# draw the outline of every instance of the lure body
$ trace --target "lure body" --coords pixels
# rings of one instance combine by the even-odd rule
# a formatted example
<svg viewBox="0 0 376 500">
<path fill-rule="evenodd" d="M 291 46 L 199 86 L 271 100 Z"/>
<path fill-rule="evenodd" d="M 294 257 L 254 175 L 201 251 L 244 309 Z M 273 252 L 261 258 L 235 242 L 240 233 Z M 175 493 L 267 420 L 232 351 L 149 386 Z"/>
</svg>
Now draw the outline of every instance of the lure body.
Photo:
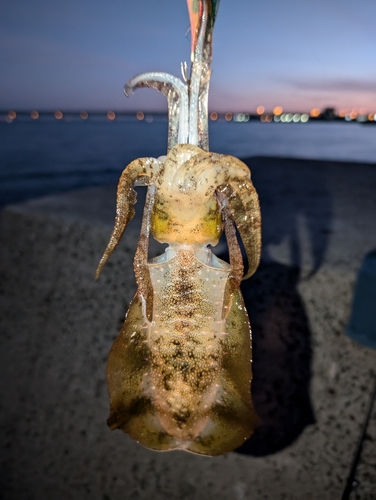
<svg viewBox="0 0 376 500">
<path fill-rule="evenodd" d="M 111 429 L 120 428 L 143 445 L 156 450 L 180 449 L 207 455 L 223 454 L 241 445 L 253 433 L 257 418 L 253 408 L 250 390 L 252 353 L 250 324 L 239 287 L 243 274 L 243 263 L 235 232 L 235 224 L 242 238 L 248 257 L 248 277 L 257 268 L 260 250 L 260 215 L 257 195 L 251 182 L 248 167 L 236 158 L 206 152 L 196 146 L 186 144 L 175 146 L 166 157 L 159 159 L 145 158 L 134 161 L 124 171 L 119 182 L 115 225 L 109 244 L 99 265 L 98 274 L 117 244 L 134 212 L 132 205 L 135 201 L 134 185 L 149 185 L 140 238 L 134 264 L 138 290 L 131 304 L 123 327 L 110 352 L 107 370 L 107 377 L 110 396 L 110 413 L 108 424 Z M 230 264 L 218 259 L 207 246 L 216 244 L 224 229 L 229 249 Z M 147 255 L 150 230 L 157 241 L 169 244 L 164 254 L 148 262 Z"/>
</svg>

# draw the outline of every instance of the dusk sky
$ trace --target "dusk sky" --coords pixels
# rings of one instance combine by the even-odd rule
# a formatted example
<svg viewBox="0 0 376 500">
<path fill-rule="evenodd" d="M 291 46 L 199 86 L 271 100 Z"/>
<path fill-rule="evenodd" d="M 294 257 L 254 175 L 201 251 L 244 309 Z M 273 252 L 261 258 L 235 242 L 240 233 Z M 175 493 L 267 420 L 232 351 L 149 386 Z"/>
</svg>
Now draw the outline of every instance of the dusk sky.
<svg viewBox="0 0 376 500">
<path fill-rule="evenodd" d="M 168 72 L 180 76 L 180 62 L 190 59 L 189 21 L 185 0 L 4 0 L 0 2 L 0 109 L 75 110 L 162 111 L 168 109 L 165 97 L 150 89 L 139 90 L 128 99 L 123 96 L 123 84 L 138 73 L 154 70 Z M 259 104 L 269 110 L 278 105 L 289 111 L 302 111 L 333 106 L 337 109 L 376 112 L 376 0 L 221 0 L 214 35 L 213 70 L 210 95 L 210 109 L 218 111 L 254 111 Z"/>
</svg>

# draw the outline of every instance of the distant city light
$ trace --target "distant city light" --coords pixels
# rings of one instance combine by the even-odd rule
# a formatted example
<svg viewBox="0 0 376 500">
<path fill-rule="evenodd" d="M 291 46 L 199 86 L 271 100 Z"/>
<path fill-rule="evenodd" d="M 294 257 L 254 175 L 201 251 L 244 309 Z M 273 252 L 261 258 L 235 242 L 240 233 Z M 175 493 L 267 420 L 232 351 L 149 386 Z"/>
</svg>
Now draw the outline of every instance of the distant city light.
<svg viewBox="0 0 376 500">
<path fill-rule="evenodd" d="M 260 115 L 260 120 L 263 122 L 271 122 L 273 119 L 273 115 L 270 114 Z"/>
<path fill-rule="evenodd" d="M 265 109 L 265 107 L 263 106 L 258 106 L 256 110 L 257 114 L 262 115 L 264 113 Z"/>
<path fill-rule="evenodd" d="M 234 121 L 237 122 L 248 122 L 250 118 L 250 115 L 246 113 L 239 113 L 234 115 Z"/>
<path fill-rule="evenodd" d="M 301 123 L 306 123 L 309 119 L 309 114 L 307 113 L 300 114 L 300 113 L 283 113 L 280 115 L 274 115 L 274 122 L 289 123 L 293 122 L 296 123 L 303 122 Z M 270 115 L 265 115 L 268 116 Z M 268 121 L 270 120 L 265 120 Z"/>
<path fill-rule="evenodd" d="M 348 122 L 355 121 L 360 123 L 371 122 L 376 122 L 376 113 L 366 112 L 365 108 L 342 109 L 335 113 L 333 108 L 329 108 L 325 112 L 321 112 L 318 108 L 312 108 L 309 112 L 303 113 L 299 113 L 283 112 L 282 106 L 276 106 L 272 112 L 259 114 L 261 110 L 265 110 L 264 106 L 258 106 L 256 110 L 261 122 L 266 123 L 274 122 L 277 123 L 306 123 L 312 118 L 334 118 L 337 116 Z M 233 121 L 240 123 L 247 123 L 252 117 L 253 119 L 258 115 L 251 115 L 248 113 L 234 113 L 228 112 L 223 115 L 219 115 L 217 111 L 212 111 L 209 115 L 210 121 L 216 121 L 222 117 L 228 122 Z M 23 116 L 24 112 L 20 114 L 12 109 L 2 115 L 2 120 L 10 123 L 19 116 Z M 52 113 L 56 120 L 70 121 L 74 120 L 74 115 L 65 114 L 61 110 L 57 110 Z M 153 122 L 154 118 L 152 114 L 145 114 L 141 111 L 137 111 L 136 116 L 137 120 L 144 120 L 149 123 Z M 108 120 L 112 121 L 116 119 L 116 113 L 110 109 L 106 114 Z M 28 115 L 34 120 L 40 119 L 40 115 L 38 111 L 32 110 Z M 82 110 L 78 113 L 81 119 L 86 120 L 89 116 L 88 112 Z M 327 117 L 328 111 L 331 111 L 332 115 Z"/>
</svg>

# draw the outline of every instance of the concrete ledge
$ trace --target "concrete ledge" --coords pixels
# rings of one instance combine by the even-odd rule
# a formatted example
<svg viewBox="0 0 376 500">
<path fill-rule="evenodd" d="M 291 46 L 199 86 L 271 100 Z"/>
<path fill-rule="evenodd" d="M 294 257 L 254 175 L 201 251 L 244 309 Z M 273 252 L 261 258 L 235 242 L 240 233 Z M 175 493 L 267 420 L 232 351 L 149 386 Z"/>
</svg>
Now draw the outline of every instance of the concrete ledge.
<svg viewBox="0 0 376 500">
<path fill-rule="evenodd" d="M 167 499 L 260 499 L 333 500 L 341 497 L 361 430 L 372 389 L 372 371 L 376 365 L 376 352 L 352 341 L 344 335 L 356 272 L 365 253 L 375 247 L 376 173 L 375 166 L 262 158 L 250 160 L 253 178 L 260 195 L 264 221 L 264 255 L 259 272 L 243 287 L 254 333 L 254 377 L 253 394 L 263 425 L 239 452 L 214 459 L 176 452 L 158 453 L 142 448 L 120 431 L 110 432 L 105 423 L 108 411 L 105 369 L 107 355 L 135 290 L 132 263 L 138 236 L 139 217 L 127 231 L 118 251 L 111 257 L 98 284 L 94 280 L 94 271 L 110 234 L 114 210 L 114 187 L 91 188 L 7 207 L 1 214 L 0 271 L 1 315 L 0 358 L 1 431 L 4 445 L 1 450 L 1 490 L 5 499 Z M 374 422 L 375 411 L 357 476 L 362 483 L 351 498 L 372 499 L 376 491 Z M 158 252 L 158 245 L 152 245 L 151 256 Z"/>
</svg>

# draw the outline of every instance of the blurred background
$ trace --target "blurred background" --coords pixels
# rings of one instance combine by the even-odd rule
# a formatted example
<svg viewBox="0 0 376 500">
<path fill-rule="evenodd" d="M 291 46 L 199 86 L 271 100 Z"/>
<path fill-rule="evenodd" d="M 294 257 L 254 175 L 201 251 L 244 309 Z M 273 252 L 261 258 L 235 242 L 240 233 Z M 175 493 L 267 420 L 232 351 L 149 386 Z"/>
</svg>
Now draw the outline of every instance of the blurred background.
<svg viewBox="0 0 376 500">
<path fill-rule="evenodd" d="M 180 76 L 180 61 L 189 61 L 190 47 L 189 21 L 185 1 L 145 0 L 138 2 L 127 0 L 113 0 L 106 2 L 83 0 L 79 2 L 68 0 L 64 2 L 37 0 L 33 2 L 4 0 L 1 5 L 0 109 L 41 110 L 163 111 L 167 109 L 164 97 L 155 92 L 141 91 L 127 101 L 122 94 L 122 85 L 135 74 L 152 70 L 165 71 Z M 361 114 L 376 112 L 374 48 L 376 43 L 374 24 L 376 6 L 374 0 L 340 0 L 304 2 L 298 0 L 276 1 L 222 0 L 215 27 L 213 70 L 210 100 L 211 110 L 219 112 L 253 112 L 261 105 L 269 113 L 278 105 L 291 112 L 307 112 L 314 108 L 324 109 L 328 107 Z"/>
<path fill-rule="evenodd" d="M 108 397 L 105 379 L 107 353 L 119 330 L 136 287 L 132 266 L 142 215 L 142 194 L 136 207 L 137 214 L 97 284 L 93 273 L 107 242 L 113 222 L 116 184 L 123 168 L 136 157 L 165 155 L 167 146 L 167 102 L 163 95 L 145 88 L 126 99 L 122 86 L 136 74 L 156 70 L 180 76 L 180 63 L 190 59 L 189 19 L 185 0 L 64 0 L 2 0 L 0 6 L 0 208 L 16 202 L 1 212 L 0 250 L 1 344 L 0 406 L 2 441 L 0 452 L 0 498 L 9 499 L 204 499 L 332 500 L 353 489 L 351 499 L 375 500 L 376 403 L 368 426 L 365 419 L 373 410 L 375 351 L 343 335 L 349 319 L 356 275 L 365 254 L 375 248 L 376 133 L 375 0 L 221 0 L 214 33 L 213 68 L 209 105 L 210 150 L 243 158 L 251 169 L 253 182 L 259 194 L 263 221 L 262 262 L 255 276 L 243 283 L 242 290 L 253 330 L 253 366 L 252 397 L 262 425 L 238 452 L 210 460 L 189 454 L 157 454 L 138 445 L 125 435 L 107 430 Z M 151 244 L 150 256 L 161 251 Z"/>
<path fill-rule="evenodd" d="M 154 70 L 180 75 L 180 63 L 190 58 L 189 21 L 185 1 L 151 0 L 132 2 L 127 0 L 64 2 L 37 0 L 33 2 L 4 0 L 1 5 L 0 28 L 0 130 L 3 139 L 0 146 L 0 205 L 45 194 L 83 186 L 116 182 L 123 167 L 135 157 L 165 154 L 167 138 L 167 104 L 164 96 L 150 89 L 141 89 L 127 100 L 123 93 L 123 84 L 138 73 Z M 222 0 L 215 27 L 213 66 L 210 97 L 210 122 L 211 150 L 243 157 L 256 155 L 373 162 L 375 157 L 376 70 L 374 62 L 376 3 L 372 0 L 358 2 L 347 0 L 304 2 L 298 0 L 274 1 Z"/>
<path fill-rule="evenodd" d="M 3 139 L 0 146 L 0 205 L 73 188 L 116 182 L 122 169 L 135 157 L 164 155 L 167 142 L 167 103 L 164 96 L 153 90 L 141 89 L 128 99 L 123 94 L 123 84 L 138 73 L 155 70 L 168 72 L 180 76 L 180 63 L 190 58 L 189 20 L 185 1 L 159 0 L 99 2 L 86 0 L 61 2 L 42 0 L 13 2 L 5 0 L 1 4 L 0 27 L 0 131 Z M 376 156 L 375 128 L 376 98 L 375 92 L 376 72 L 374 61 L 376 4 L 372 1 L 338 0 L 307 2 L 289 0 L 285 2 L 222 0 L 214 32 L 214 54 L 209 107 L 211 150 L 242 157 L 269 156 L 373 162 Z"/>
</svg>

